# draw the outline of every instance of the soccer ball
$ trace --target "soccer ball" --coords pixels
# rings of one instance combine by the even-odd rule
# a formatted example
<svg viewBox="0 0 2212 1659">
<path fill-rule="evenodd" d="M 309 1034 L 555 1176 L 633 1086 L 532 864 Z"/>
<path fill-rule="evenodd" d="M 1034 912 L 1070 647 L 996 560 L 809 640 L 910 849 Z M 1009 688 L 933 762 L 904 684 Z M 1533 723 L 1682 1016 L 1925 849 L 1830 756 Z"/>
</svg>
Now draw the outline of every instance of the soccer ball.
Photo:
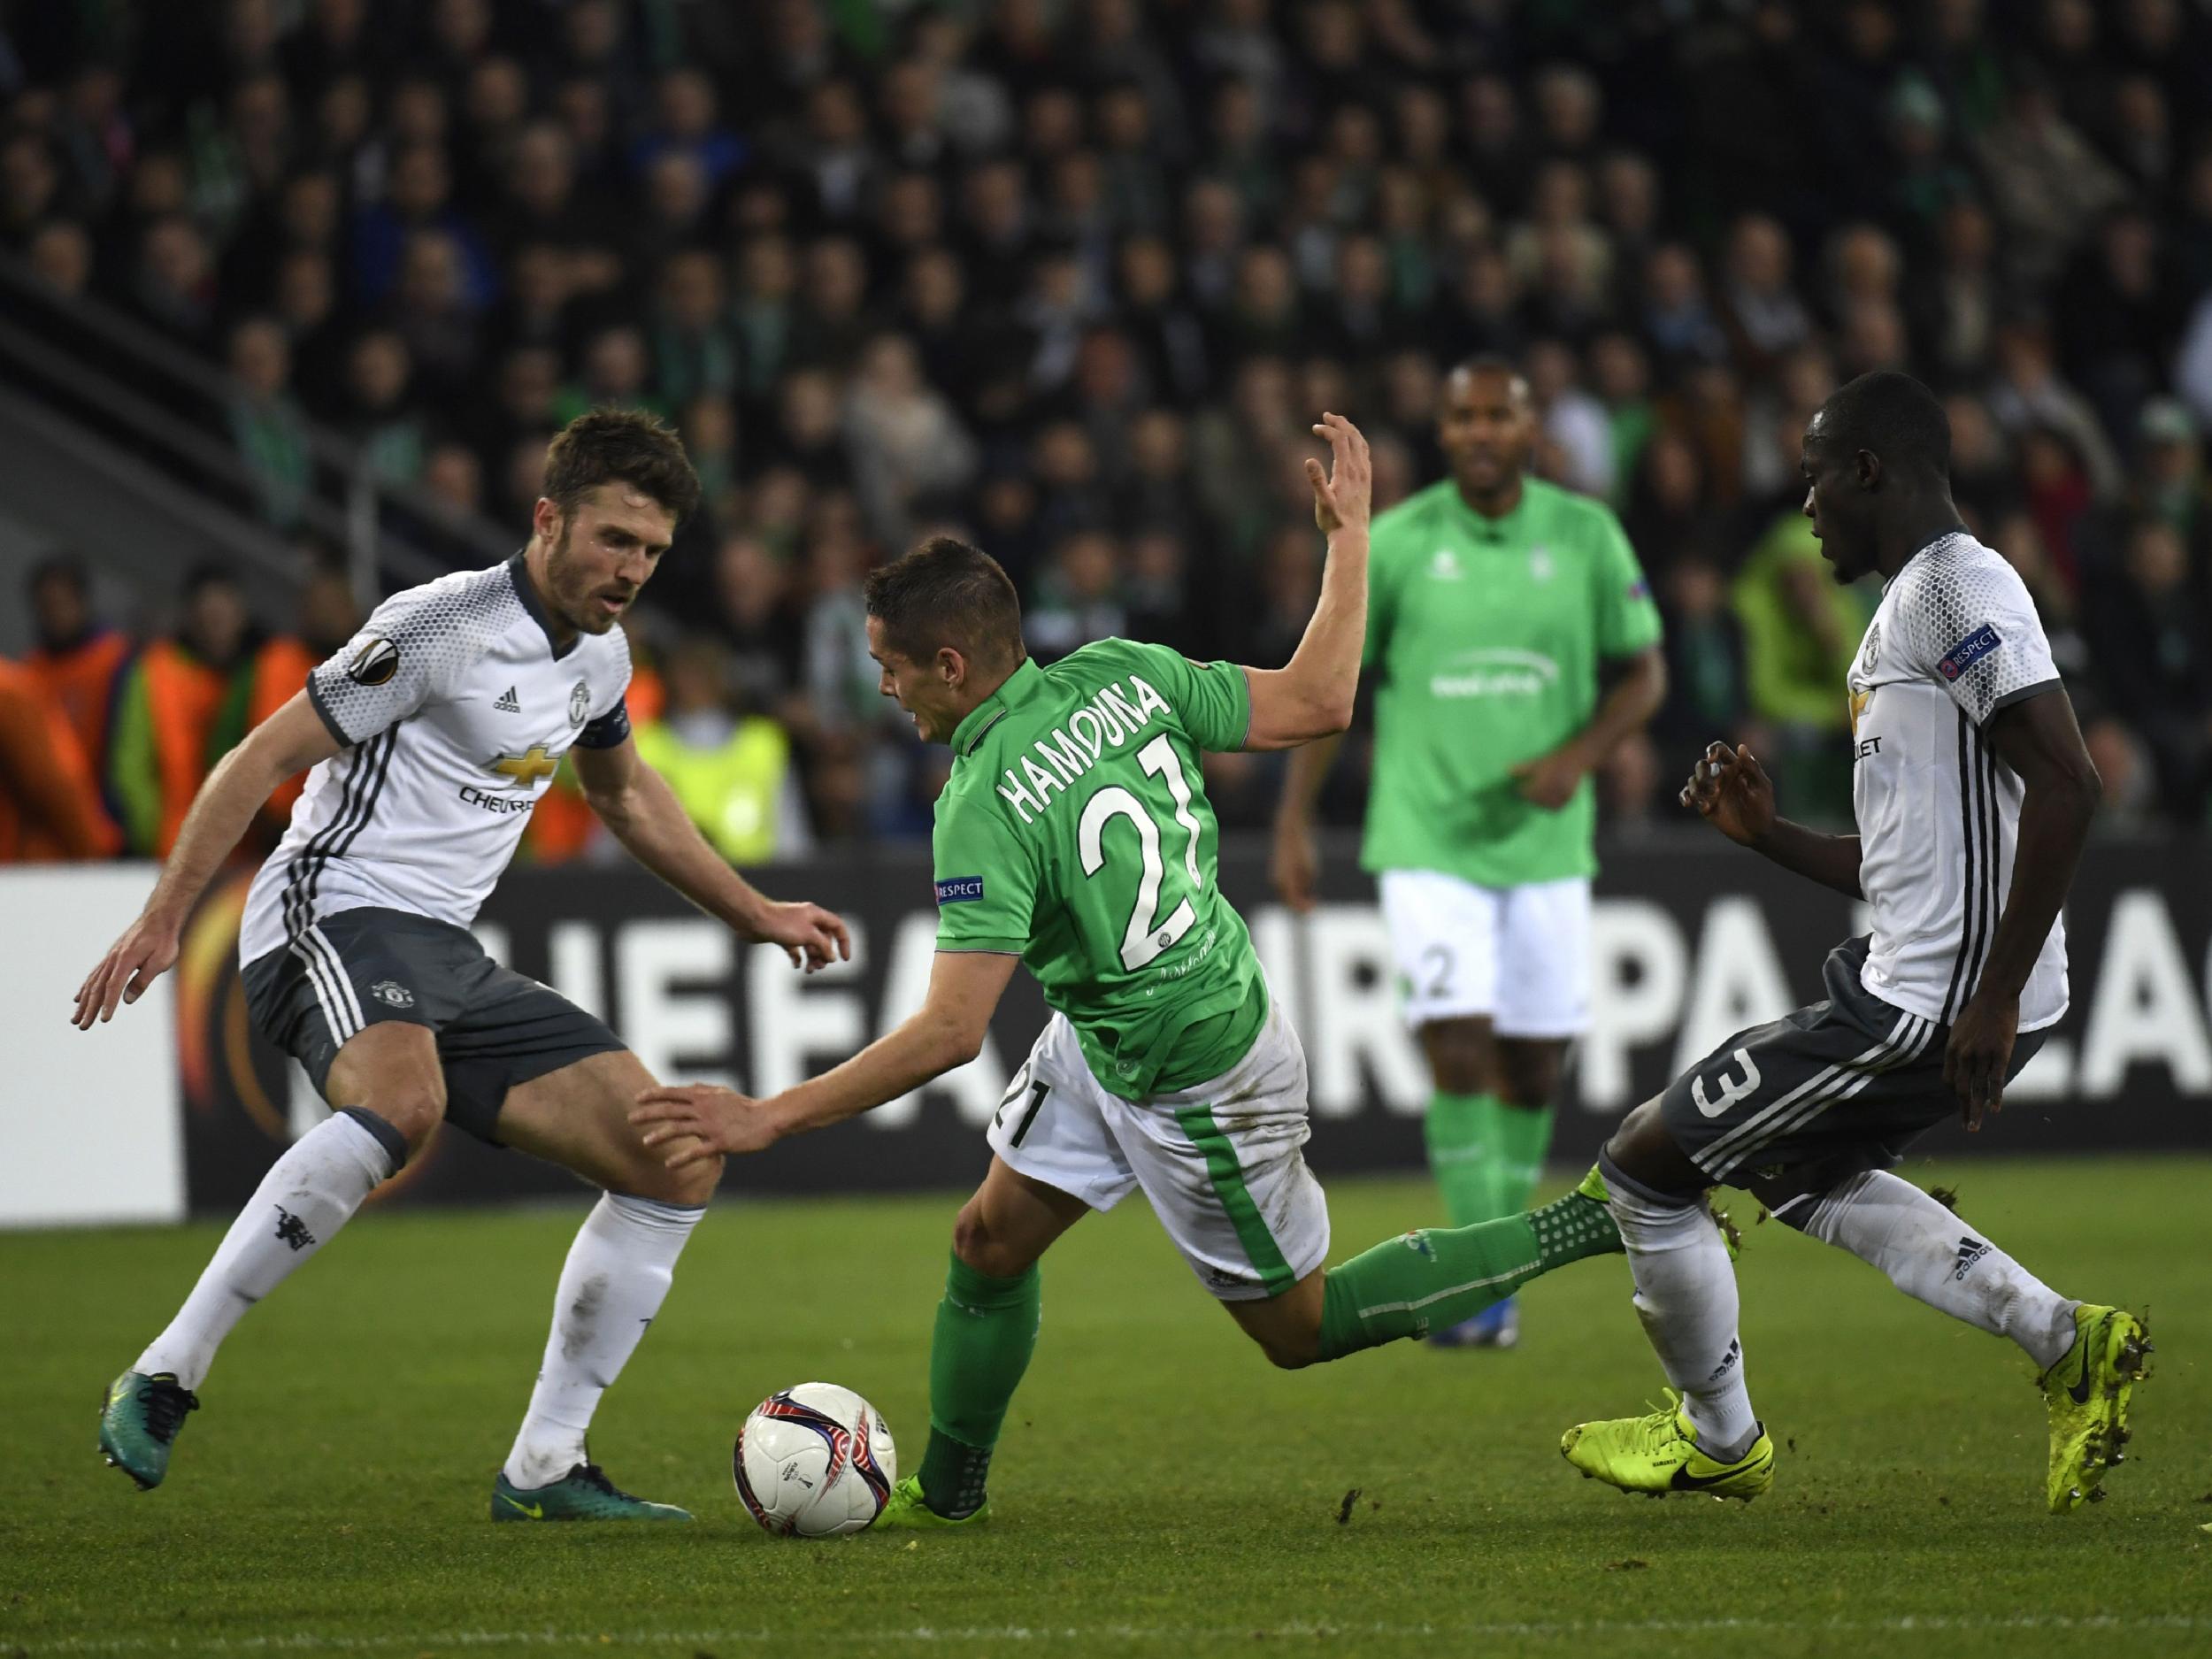
<svg viewBox="0 0 2212 1659">
<path fill-rule="evenodd" d="M 749 1415 L 736 1440 L 732 1466 L 737 1492 L 755 1520 L 770 1533 L 825 1539 L 857 1532 L 872 1523 L 884 1508 L 897 1474 L 895 1440 L 881 1415 L 856 1393 L 832 1384 L 809 1381 L 768 1397 Z"/>
</svg>

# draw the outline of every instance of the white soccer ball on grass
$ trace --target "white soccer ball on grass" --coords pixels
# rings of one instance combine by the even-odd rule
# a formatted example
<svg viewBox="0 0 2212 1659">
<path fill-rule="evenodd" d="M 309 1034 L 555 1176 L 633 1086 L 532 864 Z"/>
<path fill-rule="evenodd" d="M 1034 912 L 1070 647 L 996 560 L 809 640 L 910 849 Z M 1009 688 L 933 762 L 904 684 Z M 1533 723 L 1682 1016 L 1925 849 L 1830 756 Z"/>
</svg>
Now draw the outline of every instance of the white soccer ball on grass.
<svg viewBox="0 0 2212 1659">
<path fill-rule="evenodd" d="M 737 1492 L 750 1514 L 765 1531 L 777 1535 L 825 1538 L 853 1534 L 871 1525 L 881 1512 L 897 1477 L 895 1444 L 883 1417 L 858 1394 L 836 1385 L 809 1381 L 771 1396 L 753 1409 L 741 1427 L 733 1450 L 733 1471 Z"/>
</svg>

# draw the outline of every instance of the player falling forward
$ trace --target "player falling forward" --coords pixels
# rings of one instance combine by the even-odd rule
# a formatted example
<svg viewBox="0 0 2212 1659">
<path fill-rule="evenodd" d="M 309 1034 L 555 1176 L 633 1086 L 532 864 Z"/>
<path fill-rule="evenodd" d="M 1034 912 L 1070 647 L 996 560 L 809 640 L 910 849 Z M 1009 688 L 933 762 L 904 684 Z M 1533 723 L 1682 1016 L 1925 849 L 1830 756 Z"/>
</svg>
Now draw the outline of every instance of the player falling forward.
<svg viewBox="0 0 2212 1659">
<path fill-rule="evenodd" d="M 1822 835 L 1778 817 L 1771 786 L 1754 755 L 1711 744 L 1681 795 L 1723 833 L 1794 872 L 1870 905 L 1872 931 L 1832 950 L 1824 970 L 1826 1000 L 1737 1035 L 1624 1121 L 1599 1161 L 1635 1279 L 1635 1306 L 1679 1400 L 1652 1416 L 1579 1425 L 1561 1446 L 1577 1469 L 1625 1490 L 1753 1498 L 1771 1485 L 1774 1451 L 1747 1394 L 1733 1272 L 1705 1219 L 1707 1189 L 1721 1181 L 1749 1188 L 1785 1223 L 1863 1257 L 1911 1296 L 2022 1347 L 2039 1369 L 2051 1432 L 2047 1500 L 2054 1513 L 2101 1496 L 2102 1470 L 2122 1461 L 2131 1390 L 2150 1348 L 2141 1321 L 2120 1309 L 2064 1300 L 1937 1200 L 1887 1171 L 1912 1140 L 1956 1109 L 1974 1131 L 2068 1006 L 2063 930 L 2058 919 L 2101 789 L 2029 594 L 2011 566 L 1963 528 L 1949 493 L 1949 426 L 1939 402 L 1911 378 L 1883 371 L 1837 390 L 1808 425 L 1802 446 L 1807 514 L 1839 582 L 1878 572 L 1886 591 L 1848 676 L 1858 835 Z"/>
<path fill-rule="evenodd" d="M 1408 1022 L 1416 1031 L 1434 1085 L 1424 1123 L 1429 1163 L 1455 1227 L 1523 1210 L 1542 1172 L 1567 1047 L 1588 1025 L 1588 952 L 1595 803 L 1589 775 L 1655 710 L 1665 692 L 1660 618 L 1621 526 L 1603 505 L 1527 476 L 1539 426 L 1525 380 L 1502 360 L 1473 358 L 1447 377 L 1436 433 L 1452 474 L 1381 516 L 1375 525 L 1365 665 L 1383 671 L 1375 699 L 1375 751 L 1361 864 L 1377 876 Z M 1271 862 L 1277 887 L 1294 910 L 1313 908 L 1318 870 L 1312 809 L 1341 740 L 1325 738 L 1297 751 L 1287 767 Z M 1432 1347 L 1511 1348 L 1519 1332 L 1510 1299 L 1430 1340 Z"/>
<path fill-rule="evenodd" d="M 867 627 L 883 690 L 910 713 L 922 737 L 953 746 L 953 772 L 937 803 L 933 854 L 941 926 L 926 1006 L 895 1031 L 830 1071 L 767 1101 L 700 1086 L 656 1090 L 632 1116 L 678 1167 L 714 1152 L 747 1153 L 895 1100 L 975 1056 L 1015 966 L 1025 961 L 1056 1011 L 993 1119 L 989 1171 L 959 1217 L 931 1353 L 932 1436 L 919 1471 L 895 1488 L 884 1525 L 929 1525 L 982 1519 L 990 1455 L 1039 1333 L 1041 1256 L 1076 1221 L 1141 1188 L 1194 1272 L 1276 1364 L 1292 1369 L 1458 1323 L 1556 1264 L 1619 1248 L 1597 1182 L 1532 1214 L 1394 1238 L 1328 1271 L 1326 1202 L 1300 1150 L 1308 1136 L 1307 1069 L 1298 1039 L 1268 991 L 1245 926 L 1215 881 L 1217 831 L 1200 770 L 1202 752 L 1282 749 L 1342 730 L 1350 718 L 1364 629 L 1371 480 L 1367 444 L 1348 420 L 1324 416 L 1333 472 L 1306 464 L 1329 554 L 1317 609 L 1289 665 L 1277 672 L 1194 663 L 1157 645 L 1102 640 L 1044 669 L 1025 659 L 1014 586 L 989 557 L 949 537 L 933 540 L 869 577 Z"/>
<path fill-rule="evenodd" d="M 572 754 L 587 799 L 634 857 L 743 937 L 777 942 L 810 972 L 849 951 L 844 925 L 815 905 L 766 901 L 706 845 L 662 779 L 637 758 L 625 709 L 630 654 L 618 623 L 699 499 L 699 485 L 675 435 L 650 415 L 604 409 L 577 419 L 551 445 L 527 548 L 501 566 L 456 573 L 392 597 L 298 694 L 223 760 L 202 787 L 147 908 L 80 988 L 73 1022 L 104 1021 L 173 963 L 192 904 L 273 788 L 313 767 L 285 839 L 252 883 L 240 941 L 248 1003 L 265 1034 L 300 1062 L 335 1111 L 277 1159 L 172 1323 L 107 1392 L 99 1446 L 144 1489 L 164 1479 L 175 1437 L 222 1340 L 247 1310 L 327 1243 L 375 1188 L 422 1150 L 441 1122 L 557 1163 L 604 1189 L 566 1258 L 541 1371 L 518 1436 L 493 1489 L 493 1519 L 689 1519 L 684 1510 L 621 1493 L 588 1457 L 585 1436 L 595 1407 L 659 1310 L 681 1250 L 718 1180 L 720 1160 L 705 1156 L 674 1170 L 643 1148 L 625 1117 L 651 1076 L 606 1026 L 539 983 L 491 962 L 467 931 L 565 752 Z"/>
</svg>

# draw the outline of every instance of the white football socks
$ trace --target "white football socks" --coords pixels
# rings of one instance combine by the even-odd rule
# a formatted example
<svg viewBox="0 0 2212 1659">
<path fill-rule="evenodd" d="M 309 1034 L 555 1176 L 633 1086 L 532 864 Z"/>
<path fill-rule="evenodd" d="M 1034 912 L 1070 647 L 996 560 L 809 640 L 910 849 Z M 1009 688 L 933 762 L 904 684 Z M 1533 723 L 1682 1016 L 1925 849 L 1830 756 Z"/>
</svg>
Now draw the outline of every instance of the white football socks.
<svg viewBox="0 0 2212 1659">
<path fill-rule="evenodd" d="M 1858 1174 L 1810 1202 L 1810 1213 L 1802 1218 L 1783 1213 L 1809 1234 L 1848 1251 L 1883 1271 L 1906 1294 L 1981 1330 L 2011 1339 L 2045 1371 L 2064 1356 L 2075 1341 L 2074 1302 L 2062 1298 L 1939 1201 L 1887 1171 Z"/>
<path fill-rule="evenodd" d="M 1663 1204 L 1626 1193 L 1615 1181 L 1609 1206 L 1625 1247 L 1636 1288 L 1633 1304 L 1670 1381 L 1683 1395 L 1683 1409 L 1696 1430 L 1701 1450 L 1725 1463 L 1742 1456 L 1759 1432 L 1748 1396 L 1738 1327 L 1739 1295 L 1728 1253 L 1703 1195 L 1690 1202 Z"/>
<path fill-rule="evenodd" d="M 672 1279 L 674 1264 L 704 1209 L 671 1205 L 610 1192 L 593 1209 L 572 1244 L 558 1283 L 555 1317 L 528 1410 L 502 1472 L 517 1490 L 529 1490 L 558 1481 L 586 1459 L 586 1433 L 598 1401 L 626 1363 L 662 1305 Z"/>
<path fill-rule="evenodd" d="M 309 1131 L 277 1160 L 233 1225 L 173 1322 L 139 1357 L 133 1369 L 149 1376 L 171 1371 L 187 1389 L 197 1388 L 212 1363 L 218 1348 L 247 1310 L 321 1248 L 403 1159 L 404 1144 L 396 1132 L 376 1118 L 374 1133 L 365 1114 L 340 1111 Z"/>
</svg>

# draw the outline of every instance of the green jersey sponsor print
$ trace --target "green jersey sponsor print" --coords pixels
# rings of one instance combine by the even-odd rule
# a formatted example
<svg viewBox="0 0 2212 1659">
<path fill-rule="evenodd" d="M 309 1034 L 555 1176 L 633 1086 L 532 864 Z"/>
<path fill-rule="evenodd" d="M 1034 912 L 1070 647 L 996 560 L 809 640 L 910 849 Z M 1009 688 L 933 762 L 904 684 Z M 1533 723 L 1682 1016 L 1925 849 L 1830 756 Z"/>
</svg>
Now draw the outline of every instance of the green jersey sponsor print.
<svg viewBox="0 0 2212 1659">
<path fill-rule="evenodd" d="M 1228 1071 L 1250 1047 L 1266 1017 L 1266 995 L 1246 926 L 1217 887 L 1217 824 L 1203 790 L 1201 754 L 1240 749 L 1251 718 L 1244 672 L 1231 663 L 1196 664 L 1164 647 L 1110 639 L 1085 647 L 1047 669 L 1028 661 L 956 729 L 952 772 L 936 803 L 933 843 L 940 949 L 1018 954 L 1041 986 L 1047 1002 L 1071 1020 L 1089 1067 L 1107 1089 L 1128 1100 L 1191 1086 Z"/>
<path fill-rule="evenodd" d="M 1363 852 L 1364 868 L 1436 870 L 1483 886 L 1512 886 L 1594 873 L 1594 790 L 1586 780 L 1563 810 L 1548 812 L 1524 800 L 1510 769 L 1556 748 L 1588 723 L 1599 701 L 1598 665 L 1657 643 L 1661 622 L 1638 563 L 1616 518 L 1602 504 L 1530 479 L 1514 511 L 1495 520 L 1475 514 L 1449 480 L 1425 489 L 1377 518 L 1371 533 L 1371 592 L 1365 669 L 1376 689 L 1376 747 Z"/>
</svg>

